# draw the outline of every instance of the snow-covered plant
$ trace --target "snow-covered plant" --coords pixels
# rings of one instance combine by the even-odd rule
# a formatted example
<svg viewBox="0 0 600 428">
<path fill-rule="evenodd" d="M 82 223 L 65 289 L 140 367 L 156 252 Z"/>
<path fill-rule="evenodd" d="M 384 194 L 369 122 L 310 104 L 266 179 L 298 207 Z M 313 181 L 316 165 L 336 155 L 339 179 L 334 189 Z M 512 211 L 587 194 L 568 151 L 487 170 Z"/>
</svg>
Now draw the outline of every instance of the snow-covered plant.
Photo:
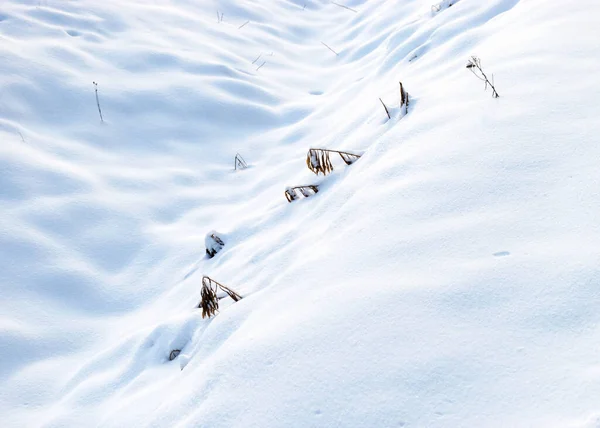
<svg viewBox="0 0 600 428">
<path fill-rule="evenodd" d="M 305 197 L 310 197 L 318 192 L 318 185 L 306 185 L 302 186 L 289 187 L 285 189 L 285 195 L 289 203 L 300 198 L 298 193 Z"/>
<path fill-rule="evenodd" d="M 217 292 L 219 288 L 223 291 L 236 302 L 242 299 L 242 296 L 229 288 L 213 280 L 207 276 L 203 276 L 202 280 L 201 299 L 198 308 L 202 308 L 202 318 L 211 317 L 215 315 L 219 308 L 219 297 L 217 297 Z"/>
<path fill-rule="evenodd" d="M 347 165 L 350 165 L 360 158 L 361 155 L 329 149 L 318 149 L 310 148 L 307 154 L 306 162 L 309 169 L 316 174 L 322 173 L 325 175 L 329 174 L 334 169 L 330 159 L 330 153 L 337 153 Z"/>
<path fill-rule="evenodd" d="M 481 61 L 477 56 L 472 56 L 469 60 L 466 68 L 470 70 L 477 78 L 485 82 L 485 90 L 487 90 L 488 84 L 492 89 L 492 94 L 493 98 L 499 98 L 499 95 L 494 85 L 494 80 L 492 74 L 492 80 L 490 81 L 484 72 L 481 66 Z"/>
<path fill-rule="evenodd" d="M 409 99 L 409 95 L 408 94 L 404 88 L 402 83 L 400 82 L 399 81 L 400 89 L 400 105 L 401 115 L 403 116 L 407 114 L 408 112 Z"/>
<path fill-rule="evenodd" d="M 307 156 L 306 162 L 309 169 L 316 174 L 322 173 L 325 175 L 329 174 L 333 170 L 333 166 L 330 159 L 328 150 L 320 149 L 309 149 Z"/>
<path fill-rule="evenodd" d="M 299 197 L 296 193 L 295 189 L 291 187 L 287 187 L 285 191 L 285 195 L 288 201 L 288 202 L 292 202 L 294 200 L 298 199 Z"/>
<path fill-rule="evenodd" d="M 237 170 L 242 170 L 248 168 L 248 165 L 239 153 L 237 153 L 234 160 L 234 169 Z"/>
<path fill-rule="evenodd" d="M 211 258 L 215 256 L 223 247 L 225 245 L 223 241 L 217 234 L 215 231 L 211 231 L 206 235 L 205 240 L 206 254 Z"/>
</svg>

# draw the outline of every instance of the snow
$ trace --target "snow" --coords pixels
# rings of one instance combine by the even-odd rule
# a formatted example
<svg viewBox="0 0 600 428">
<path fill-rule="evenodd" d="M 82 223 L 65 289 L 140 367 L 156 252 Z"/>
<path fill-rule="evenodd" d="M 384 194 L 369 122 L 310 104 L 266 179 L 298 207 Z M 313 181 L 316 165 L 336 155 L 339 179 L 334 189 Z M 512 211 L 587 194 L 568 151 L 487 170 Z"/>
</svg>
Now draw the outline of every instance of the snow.
<svg viewBox="0 0 600 428">
<path fill-rule="evenodd" d="M 0 6 L 0 413 L 5 427 L 368 427 L 600 427 L 600 251 L 599 95 L 600 48 L 598 44 L 600 4 L 592 0 L 571 3 L 537 0 L 462 0 L 433 11 L 433 2 L 366 0 L 329 1 L 251 0 L 125 2 L 114 0 L 5 0 Z M 222 299 L 218 316 L 203 320 L 197 308 L 203 274 L 241 293 L 243 300 Z M 335 155 L 333 174 L 317 177 L 306 168 L 306 153 L 311 146 L 365 154 L 349 167 Z M 497 100 L 464 66 L 476 54 L 501 95 Z M 205 257 L 204 236 L 217 229 L 228 244 L 212 260 Z M 286 186 L 319 185 L 318 194 L 287 203 Z M 399 81 L 411 96 L 407 115 L 399 107 Z M 239 152 L 251 167 L 236 172 L 232 161 Z M 100 121 L 92 82 L 97 82 L 104 123 Z M 389 121 L 379 99 L 391 110 Z M 182 353 L 169 362 L 173 349 Z"/>
</svg>

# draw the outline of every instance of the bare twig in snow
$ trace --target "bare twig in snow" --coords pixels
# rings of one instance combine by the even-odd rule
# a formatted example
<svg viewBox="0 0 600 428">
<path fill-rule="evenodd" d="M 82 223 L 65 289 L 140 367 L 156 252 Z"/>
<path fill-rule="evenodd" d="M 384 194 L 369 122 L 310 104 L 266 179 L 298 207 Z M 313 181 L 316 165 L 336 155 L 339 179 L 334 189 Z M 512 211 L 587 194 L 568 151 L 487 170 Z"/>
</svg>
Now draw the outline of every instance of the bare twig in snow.
<svg viewBox="0 0 600 428">
<path fill-rule="evenodd" d="M 379 98 L 380 101 L 383 106 L 388 117 L 388 119 L 391 119 L 391 117 L 387 107 L 384 102 L 383 102 L 381 98 Z"/>
<path fill-rule="evenodd" d="M 251 63 L 254 64 L 259 60 L 262 55 L 262 53 Z"/>
<path fill-rule="evenodd" d="M 239 153 L 237 153 L 234 160 L 234 169 L 237 170 L 242 170 L 248 168 L 248 166 L 246 162 Z"/>
<path fill-rule="evenodd" d="M 492 81 L 490 81 L 484 72 L 481 66 L 481 61 L 477 56 L 472 56 L 468 63 L 466 67 L 468 69 L 479 79 L 485 82 L 485 90 L 487 90 L 488 85 L 491 87 L 493 92 L 492 95 L 495 98 L 499 98 L 499 95 L 494 85 L 493 78 L 492 74 Z"/>
<path fill-rule="evenodd" d="M 249 23 L 250 22 L 249 20 L 247 21 L 239 27 L 237 28 L 240 29 L 242 28 Z"/>
<path fill-rule="evenodd" d="M 339 56 L 339 54 L 334 50 L 326 44 L 325 43 L 321 41 L 321 43 L 325 46 L 332 52 L 337 56 Z"/>
<path fill-rule="evenodd" d="M 266 63 L 266 61 L 262 61 L 264 62 L 255 70 L 257 71 L 261 69 L 259 68 L 262 68 Z"/>
<path fill-rule="evenodd" d="M 358 11 L 347 6 L 337 3 L 333 1 L 331 3 L 335 5 L 346 9 L 351 11 L 355 13 L 358 13 Z"/>
<path fill-rule="evenodd" d="M 104 122 L 99 101 L 98 90 L 98 86 L 97 82 L 94 81 L 93 83 L 95 87 L 95 93 L 97 104 L 98 109 L 102 124 Z"/>
</svg>

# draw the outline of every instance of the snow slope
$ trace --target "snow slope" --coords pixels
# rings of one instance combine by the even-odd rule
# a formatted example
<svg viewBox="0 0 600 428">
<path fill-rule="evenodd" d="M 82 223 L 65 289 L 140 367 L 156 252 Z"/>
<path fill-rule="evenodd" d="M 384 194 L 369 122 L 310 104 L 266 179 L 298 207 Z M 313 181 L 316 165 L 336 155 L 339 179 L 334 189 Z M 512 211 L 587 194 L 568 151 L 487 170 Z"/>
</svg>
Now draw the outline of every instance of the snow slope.
<svg viewBox="0 0 600 428">
<path fill-rule="evenodd" d="M 429 1 L 346 0 L 348 9 L 324 0 L 117 1 L 4 0 L 0 6 L 0 405 L 3 427 L 600 427 L 600 224 L 599 115 L 600 5 L 592 0 L 569 3 L 549 0 L 460 0 L 433 13 Z M 238 304 L 225 299 L 216 318 L 203 320 L 197 309 L 202 274 L 211 276 L 245 296 Z M 365 155 L 349 168 L 336 158 L 334 174 L 317 178 L 304 165 L 308 147 L 354 150 Z M 474 53 L 493 76 L 501 98 L 495 99 L 464 66 Z M 288 205 L 282 192 L 287 185 L 321 183 L 318 195 Z M 226 246 L 213 260 L 204 256 L 204 235 L 213 229 L 223 234 Z M 398 82 L 402 80 L 411 98 L 408 115 L 400 119 Z M 239 151 L 252 167 L 235 173 L 232 160 Z M 99 119 L 92 81 L 97 81 L 104 122 Z M 183 350 L 177 360 L 167 360 L 172 349 Z M 379 98 L 391 108 L 388 121 Z"/>
</svg>

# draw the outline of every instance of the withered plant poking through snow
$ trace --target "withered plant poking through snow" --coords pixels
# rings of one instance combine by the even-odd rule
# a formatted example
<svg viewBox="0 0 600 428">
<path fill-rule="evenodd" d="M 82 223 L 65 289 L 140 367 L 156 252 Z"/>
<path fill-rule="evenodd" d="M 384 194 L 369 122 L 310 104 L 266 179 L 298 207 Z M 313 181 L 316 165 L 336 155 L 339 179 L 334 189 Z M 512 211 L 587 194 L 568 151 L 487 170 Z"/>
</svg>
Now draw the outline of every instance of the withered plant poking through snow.
<svg viewBox="0 0 600 428">
<path fill-rule="evenodd" d="M 247 168 L 248 168 L 248 166 L 246 162 L 239 153 L 237 153 L 234 160 L 234 169 L 237 170 L 243 170 Z"/>
<path fill-rule="evenodd" d="M 319 191 L 317 185 L 306 185 L 302 186 L 289 187 L 285 189 L 285 195 L 289 203 L 300 198 L 298 193 L 305 197 L 309 197 L 315 194 Z"/>
<path fill-rule="evenodd" d="M 95 95 L 97 103 L 97 106 L 99 113 L 100 118 L 102 123 L 104 123 L 103 117 L 100 105 L 98 93 L 98 86 L 97 82 L 94 81 L 93 84 L 95 88 Z"/>
<path fill-rule="evenodd" d="M 388 119 L 391 119 L 391 116 L 387 107 L 381 98 L 379 98 L 380 101 L 383 106 L 388 117 Z"/>
<path fill-rule="evenodd" d="M 207 276 L 203 276 L 202 280 L 201 299 L 198 308 L 202 308 L 202 317 L 205 318 L 214 316 L 218 312 L 219 306 L 217 292 L 219 288 L 223 291 L 236 302 L 242 299 L 242 296 L 229 288 L 213 280 Z"/>
<path fill-rule="evenodd" d="M 316 174 L 322 173 L 326 175 L 333 171 L 333 166 L 331 162 L 329 154 L 331 153 L 335 153 L 339 154 L 343 161 L 348 165 L 352 164 L 362 156 L 360 155 L 341 151 L 325 149 L 318 149 L 310 148 L 307 154 L 306 162 L 309 169 Z"/>
<path fill-rule="evenodd" d="M 401 115 L 403 116 L 407 114 L 408 112 L 409 99 L 409 95 L 404 88 L 402 83 L 400 82 L 399 81 L 400 89 L 400 105 Z"/>
<path fill-rule="evenodd" d="M 211 231 L 206 235 L 205 240 L 206 253 L 210 259 L 211 258 L 214 257 L 225 245 L 223 241 L 217 234 L 215 231 Z"/>
<path fill-rule="evenodd" d="M 499 98 L 499 95 L 494 85 L 494 80 L 492 74 L 492 80 L 490 81 L 484 72 L 481 66 L 481 61 L 477 56 L 472 56 L 469 60 L 466 68 L 470 70 L 477 78 L 485 82 L 485 90 L 487 90 L 488 84 L 492 89 L 492 94 L 493 98 Z"/>
</svg>

